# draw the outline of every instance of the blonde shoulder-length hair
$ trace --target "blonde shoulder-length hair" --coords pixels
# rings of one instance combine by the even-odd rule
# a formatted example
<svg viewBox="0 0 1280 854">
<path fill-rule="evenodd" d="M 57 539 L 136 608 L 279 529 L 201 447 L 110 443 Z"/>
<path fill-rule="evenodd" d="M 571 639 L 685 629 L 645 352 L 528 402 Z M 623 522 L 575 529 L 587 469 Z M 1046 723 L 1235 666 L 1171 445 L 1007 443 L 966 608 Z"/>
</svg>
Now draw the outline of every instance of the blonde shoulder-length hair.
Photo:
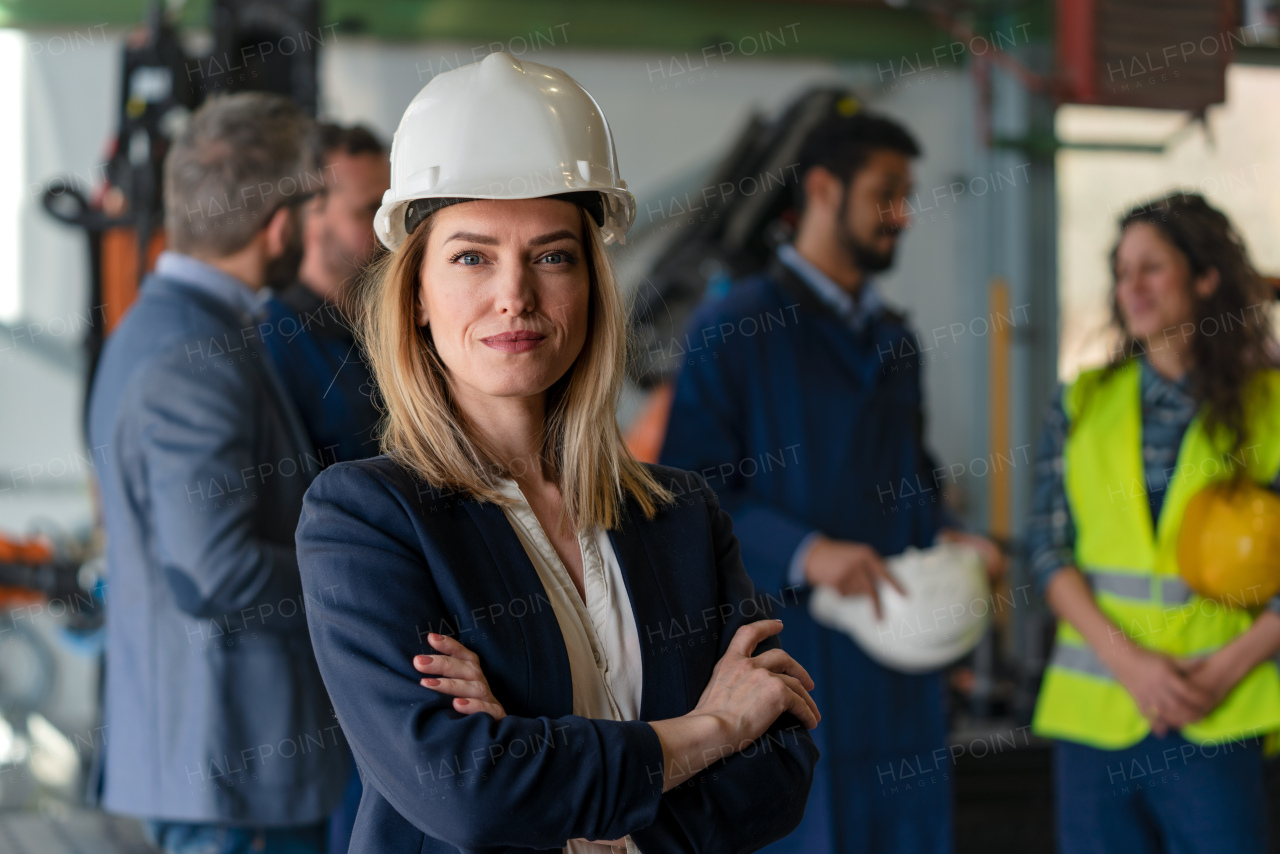
<svg viewBox="0 0 1280 854">
<path fill-rule="evenodd" d="M 420 276 L 433 215 L 420 224 L 405 242 L 372 268 L 355 299 L 356 329 L 381 395 L 384 414 L 379 430 L 381 451 L 437 489 L 468 493 L 484 502 L 509 503 L 498 489 L 498 478 L 521 474 L 527 465 L 538 464 L 559 486 L 565 515 L 578 530 L 619 527 L 626 495 L 634 499 L 648 519 L 674 498 L 628 450 L 615 420 L 627 349 L 625 310 L 599 229 L 586 212 L 580 209 L 589 282 L 588 328 L 582 350 L 566 374 L 549 388 L 541 454 L 537 461 L 502 461 L 470 427 L 453 400 L 446 371 L 427 328 L 417 325 Z"/>
</svg>

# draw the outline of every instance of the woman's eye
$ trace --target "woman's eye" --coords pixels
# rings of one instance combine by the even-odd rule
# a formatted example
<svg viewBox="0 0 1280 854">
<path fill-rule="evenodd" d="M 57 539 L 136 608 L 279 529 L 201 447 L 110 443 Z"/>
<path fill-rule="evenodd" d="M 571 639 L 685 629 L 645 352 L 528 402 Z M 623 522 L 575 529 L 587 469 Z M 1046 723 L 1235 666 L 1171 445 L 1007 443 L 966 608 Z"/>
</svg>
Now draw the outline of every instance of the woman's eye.
<svg viewBox="0 0 1280 854">
<path fill-rule="evenodd" d="M 568 263 L 572 261 L 572 256 L 564 252 L 552 252 L 542 258 L 542 263 L 557 264 Z"/>
<path fill-rule="evenodd" d="M 471 266 L 477 265 L 481 263 L 481 258 L 478 253 L 464 253 L 456 257 L 456 260 L 464 265 Z"/>
</svg>

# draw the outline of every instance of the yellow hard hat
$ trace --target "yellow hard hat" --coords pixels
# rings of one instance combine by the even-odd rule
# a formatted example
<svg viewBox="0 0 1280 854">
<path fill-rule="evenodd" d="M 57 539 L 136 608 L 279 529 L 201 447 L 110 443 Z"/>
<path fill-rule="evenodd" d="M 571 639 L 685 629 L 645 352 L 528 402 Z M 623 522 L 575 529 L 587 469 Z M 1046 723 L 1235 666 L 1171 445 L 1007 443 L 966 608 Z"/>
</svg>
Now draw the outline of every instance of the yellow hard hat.
<svg viewBox="0 0 1280 854">
<path fill-rule="evenodd" d="M 1226 482 L 1207 485 L 1192 497 L 1186 508 L 1178 540 L 1178 561 L 1181 575 L 1190 587 L 1202 596 L 1219 600 L 1238 607 L 1260 607 L 1280 590 L 1280 496 L 1249 481 L 1236 484 Z"/>
</svg>

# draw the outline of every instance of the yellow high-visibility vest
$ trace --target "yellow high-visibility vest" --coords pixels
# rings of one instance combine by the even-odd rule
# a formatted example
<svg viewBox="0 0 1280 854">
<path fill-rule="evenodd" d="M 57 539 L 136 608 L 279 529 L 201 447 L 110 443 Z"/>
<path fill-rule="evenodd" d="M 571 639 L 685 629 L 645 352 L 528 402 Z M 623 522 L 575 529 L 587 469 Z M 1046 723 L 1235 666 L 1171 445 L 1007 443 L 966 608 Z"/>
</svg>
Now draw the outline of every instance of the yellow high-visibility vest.
<svg viewBox="0 0 1280 854">
<path fill-rule="evenodd" d="M 1065 390 L 1064 406 L 1070 425 L 1063 458 L 1065 490 L 1076 531 L 1074 554 L 1076 566 L 1088 580 L 1100 609 L 1136 644 L 1176 657 L 1192 659 L 1208 655 L 1248 629 L 1265 602 L 1246 601 L 1222 603 L 1193 594 L 1178 574 L 1177 537 L 1188 500 L 1205 484 L 1229 479 L 1242 468 L 1255 483 L 1270 485 L 1280 470 L 1280 371 L 1261 371 L 1248 391 L 1246 407 L 1247 436 L 1244 451 L 1227 455 L 1207 433 L 1198 415 L 1191 423 L 1180 446 L 1176 470 L 1168 478 L 1157 528 L 1153 531 L 1142 457 L 1140 362 L 1131 360 L 1107 375 L 1104 368 L 1087 372 Z M 1151 729 L 1130 695 L 1075 628 L 1060 620 L 1054 648 L 1041 688 L 1032 727 L 1037 734 L 1107 749 L 1124 749 L 1144 739 Z M 1186 739 L 1201 743 L 1237 740 L 1280 730 L 1280 672 L 1271 660 L 1253 669 L 1209 716 L 1180 730 Z"/>
</svg>

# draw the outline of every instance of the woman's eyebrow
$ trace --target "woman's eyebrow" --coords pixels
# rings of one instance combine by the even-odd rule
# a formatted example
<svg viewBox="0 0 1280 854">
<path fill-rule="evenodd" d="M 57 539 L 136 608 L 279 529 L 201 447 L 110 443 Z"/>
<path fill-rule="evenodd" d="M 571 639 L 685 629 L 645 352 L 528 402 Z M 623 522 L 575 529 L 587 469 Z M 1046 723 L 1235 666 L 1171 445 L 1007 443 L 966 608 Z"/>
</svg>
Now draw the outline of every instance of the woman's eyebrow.
<svg viewBox="0 0 1280 854">
<path fill-rule="evenodd" d="M 532 239 L 528 244 L 532 246 L 540 246 L 562 239 L 571 239 L 580 243 L 578 236 L 569 229 L 562 229 L 558 231 L 542 235 Z"/>
<path fill-rule="evenodd" d="M 479 233 L 461 231 L 455 233 L 445 240 L 445 243 L 456 240 L 462 240 L 487 245 L 498 245 L 499 241 L 497 238 Z"/>
<path fill-rule="evenodd" d="M 497 245 L 501 242 L 495 237 L 474 232 L 461 231 L 453 234 L 444 241 L 447 243 L 455 240 L 459 240 L 486 245 Z M 530 240 L 528 245 L 535 246 L 541 246 L 562 239 L 570 239 L 580 243 L 578 236 L 568 229 L 562 229 L 557 231 L 542 235 Z"/>
</svg>

